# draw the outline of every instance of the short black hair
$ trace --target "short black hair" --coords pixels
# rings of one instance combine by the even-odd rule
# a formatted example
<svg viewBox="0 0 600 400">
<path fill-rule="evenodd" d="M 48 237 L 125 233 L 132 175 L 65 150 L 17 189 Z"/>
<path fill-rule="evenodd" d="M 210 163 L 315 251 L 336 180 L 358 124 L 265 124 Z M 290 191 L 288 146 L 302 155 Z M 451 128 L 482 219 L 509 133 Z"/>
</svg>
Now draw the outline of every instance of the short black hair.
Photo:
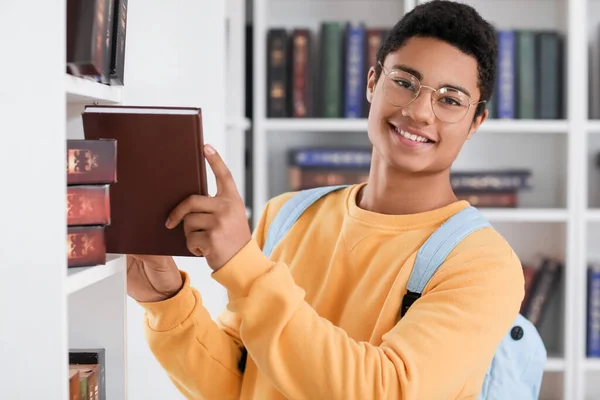
<svg viewBox="0 0 600 400">
<path fill-rule="evenodd" d="M 476 101 L 490 100 L 495 86 L 496 78 L 498 46 L 496 30 L 493 25 L 483 19 L 473 7 L 462 3 L 448 0 L 433 0 L 418 5 L 404 15 L 400 21 L 391 29 L 387 37 L 378 51 L 375 67 L 375 81 L 379 79 L 381 72 L 381 66 L 388 54 L 400 49 L 410 37 L 426 37 L 435 38 L 447 42 L 466 54 L 474 57 L 478 64 L 478 87 L 480 91 L 480 100 L 472 99 Z M 478 105 L 474 117 L 481 115 L 485 109 L 485 103 Z"/>
</svg>

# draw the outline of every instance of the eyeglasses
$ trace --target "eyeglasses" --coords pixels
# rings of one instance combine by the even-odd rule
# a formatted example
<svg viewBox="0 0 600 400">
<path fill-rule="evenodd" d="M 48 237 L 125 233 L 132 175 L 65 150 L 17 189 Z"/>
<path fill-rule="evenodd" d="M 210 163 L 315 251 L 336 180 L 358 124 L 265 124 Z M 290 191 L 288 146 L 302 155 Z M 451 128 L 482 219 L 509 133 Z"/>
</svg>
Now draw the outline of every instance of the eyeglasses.
<svg viewBox="0 0 600 400">
<path fill-rule="evenodd" d="M 471 98 L 463 92 L 453 87 L 444 87 L 437 89 L 424 85 L 413 75 L 405 71 L 396 69 L 386 72 L 381 62 L 378 62 L 382 69 L 385 76 L 383 84 L 383 92 L 384 96 L 389 103 L 398 107 L 407 107 L 416 100 L 421 92 L 422 88 L 427 88 L 432 90 L 431 101 L 433 111 L 436 117 L 443 122 L 452 123 L 457 123 L 461 121 L 469 111 L 471 107 L 486 102 L 485 100 L 473 103 L 471 103 Z"/>
</svg>

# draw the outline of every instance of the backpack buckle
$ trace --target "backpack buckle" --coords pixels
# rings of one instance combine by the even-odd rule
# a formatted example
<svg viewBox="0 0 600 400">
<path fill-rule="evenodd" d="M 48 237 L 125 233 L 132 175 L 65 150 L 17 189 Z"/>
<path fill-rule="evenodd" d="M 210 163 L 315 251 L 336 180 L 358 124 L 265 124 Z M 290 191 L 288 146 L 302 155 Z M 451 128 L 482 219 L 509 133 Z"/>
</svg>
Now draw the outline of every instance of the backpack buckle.
<svg viewBox="0 0 600 400">
<path fill-rule="evenodd" d="M 403 317 L 408 310 L 411 305 L 418 299 L 421 297 L 421 294 L 416 292 L 412 292 L 407 290 L 407 292 L 404 296 L 402 301 L 401 312 L 401 316 Z"/>
</svg>

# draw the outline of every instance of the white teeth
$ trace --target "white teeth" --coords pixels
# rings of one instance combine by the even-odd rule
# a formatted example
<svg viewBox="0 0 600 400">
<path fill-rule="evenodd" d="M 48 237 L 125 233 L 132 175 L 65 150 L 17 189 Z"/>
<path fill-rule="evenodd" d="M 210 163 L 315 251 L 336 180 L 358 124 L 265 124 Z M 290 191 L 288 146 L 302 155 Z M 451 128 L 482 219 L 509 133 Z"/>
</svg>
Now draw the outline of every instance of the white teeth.
<svg viewBox="0 0 600 400">
<path fill-rule="evenodd" d="M 396 131 L 402 136 L 410 140 L 417 142 L 426 142 L 428 139 L 418 136 L 414 134 L 411 134 L 407 132 L 400 129 L 396 128 Z"/>
</svg>

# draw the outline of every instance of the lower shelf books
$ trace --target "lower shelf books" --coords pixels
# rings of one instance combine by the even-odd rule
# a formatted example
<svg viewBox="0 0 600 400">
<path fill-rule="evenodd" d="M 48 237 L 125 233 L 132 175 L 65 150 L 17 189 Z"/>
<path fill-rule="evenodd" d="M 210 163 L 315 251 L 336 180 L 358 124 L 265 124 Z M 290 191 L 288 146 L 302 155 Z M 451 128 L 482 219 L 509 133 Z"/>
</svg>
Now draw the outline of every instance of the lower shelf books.
<svg viewBox="0 0 600 400">
<path fill-rule="evenodd" d="M 105 349 L 71 349 L 69 353 L 69 400 L 106 400 L 106 385 L 105 362 Z"/>
<path fill-rule="evenodd" d="M 296 191 L 318 187 L 334 185 L 350 185 L 368 181 L 372 150 L 368 148 L 316 148 L 292 148 L 288 153 L 288 190 Z M 532 188 L 532 174 L 530 170 L 524 169 L 508 169 L 451 171 L 450 182 L 458 199 L 468 201 L 472 206 L 479 207 L 504 208 L 518 208 L 519 192 Z"/>
<path fill-rule="evenodd" d="M 66 196 L 67 204 L 66 216 L 67 230 L 67 267 L 74 267 L 92 266 L 105 264 L 106 260 L 105 227 L 111 224 L 110 193 L 110 186 L 117 181 L 116 155 L 117 145 L 116 140 L 92 140 L 70 139 L 67 143 L 67 158 L 66 162 L 67 180 Z"/>
</svg>

